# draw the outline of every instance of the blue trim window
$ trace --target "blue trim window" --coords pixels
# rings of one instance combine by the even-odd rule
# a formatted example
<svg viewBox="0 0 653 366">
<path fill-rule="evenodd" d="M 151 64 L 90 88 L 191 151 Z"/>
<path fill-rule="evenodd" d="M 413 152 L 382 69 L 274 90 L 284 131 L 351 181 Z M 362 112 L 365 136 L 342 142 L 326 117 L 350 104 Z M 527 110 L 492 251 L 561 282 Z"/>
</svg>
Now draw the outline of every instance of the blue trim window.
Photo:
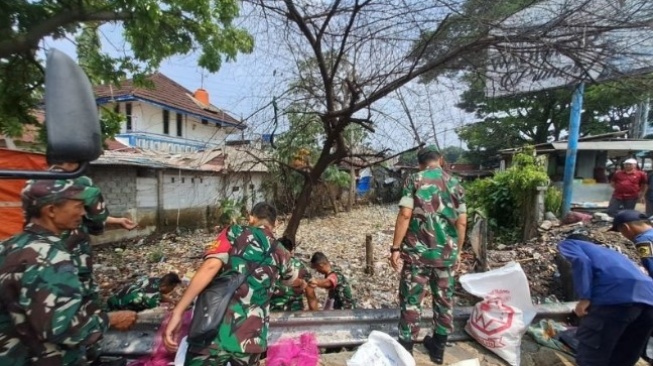
<svg viewBox="0 0 653 366">
<path fill-rule="evenodd" d="M 170 133 L 170 114 L 169 110 L 163 110 L 163 134 L 169 135 Z"/>
<path fill-rule="evenodd" d="M 181 113 L 177 112 L 176 115 L 176 122 L 177 134 L 175 134 L 179 137 L 182 137 L 183 135 L 182 127 L 183 125 L 183 116 Z"/>
</svg>

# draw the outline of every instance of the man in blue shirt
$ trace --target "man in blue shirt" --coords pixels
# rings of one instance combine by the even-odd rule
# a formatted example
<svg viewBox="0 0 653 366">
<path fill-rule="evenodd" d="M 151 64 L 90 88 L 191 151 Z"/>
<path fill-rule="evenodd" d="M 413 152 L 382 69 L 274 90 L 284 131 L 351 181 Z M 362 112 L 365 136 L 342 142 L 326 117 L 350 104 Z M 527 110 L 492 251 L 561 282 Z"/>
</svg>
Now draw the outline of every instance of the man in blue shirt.
<svg viewBox="0 0 653 366">
<path fill-rule="evenodd" d="M 644 214 L 638 211 L 632 210 L 625 210 L 618 213 L 614 218 L 613 225 L 610 231 L 618 231 L 625 237 L 633 242 L 636 247 L 642 264 L 647 271 L 649 276 L 653 277 L 653 227 L 650 222 L 648 217 Z"/>
<path fill-rule="evenodd" d="M 631 261 L 627 257 L 620 253 L 593 243 L 592 239 L 580 234 L 572 234 L 557 245 L 561 255 L 571 262 L 574 286 L 580 300 L 574 312 L 582 319 L 576 334 L 579 344 L 577 350 L 576 361 L 579 366 L 631 366 L 636 364 L 645 348 L 649 337 L 653 331 L 653 279 L 647 276 Z"/>
</svg>

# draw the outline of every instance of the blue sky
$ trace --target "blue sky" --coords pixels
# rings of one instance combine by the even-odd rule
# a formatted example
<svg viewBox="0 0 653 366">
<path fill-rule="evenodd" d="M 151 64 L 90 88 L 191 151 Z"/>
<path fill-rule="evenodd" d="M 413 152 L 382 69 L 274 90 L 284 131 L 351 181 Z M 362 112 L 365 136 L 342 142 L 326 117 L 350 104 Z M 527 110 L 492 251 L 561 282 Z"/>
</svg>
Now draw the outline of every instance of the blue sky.
<svg viewBox="0 0 653 366">
<path fill-rule="evenodd" d="M 158 70 L 192 91 L 202 86 L 209 92 L 211 102 L 218 107 L 225 110 L 237 118 L 249 118 L 247 122 L 252 133 L 270 133 L 272 129 L 272 111 L 270 107 L 260 109 L 269 104 L 273 96 L 283 93 L 288 75 L 289 63 L 294 61 L 284 52 L 284 47 L 278 47 L 269 35 L 271 31 L 262 24 L 243 24 L 255 36 L 255 51 L 248 55 L 239 55 L 235 63 L 224 63 L 218 73 L 210 74 L 198 67 L 195 53 L 166 59 Z M 433 136 L 433 125 L 439 142 L 442 146 L 463 146 L 455 133 L 454 128 L 474 121 L 473 117 L 454 107 L 461 89 L 453 80 L 444 79 L 439 83 L 428 85 L 413 83 L 399 91 L 405 99 L 413 118 L 418 124 L 423 139 Z M 380 112 L 376 114 L 377 133 L 369 138 L 369 143 L 378 148 L 389 148 L 397 152 L 414 146 L 414 141 L 406 120 L 406 115 L 397 98 L 399 94 L 395 93 L 373 105 Z M 109 24 L 101 27 L 104 50 L 111 54 L 120 54 L 127 47 L 121 36 L 122 29 L 119 25 Z M 44 48 L 55 47 L 76 58 L 75 45 L 70 41 L 45 39 L 43 43 Z"/>
</svg>

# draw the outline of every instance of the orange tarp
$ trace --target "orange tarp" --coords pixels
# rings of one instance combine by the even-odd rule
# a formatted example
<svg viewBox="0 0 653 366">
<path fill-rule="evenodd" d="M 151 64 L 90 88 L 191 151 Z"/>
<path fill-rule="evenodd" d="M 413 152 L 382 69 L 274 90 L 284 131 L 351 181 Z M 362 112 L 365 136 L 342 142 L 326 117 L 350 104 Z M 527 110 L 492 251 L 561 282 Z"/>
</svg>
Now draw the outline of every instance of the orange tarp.
<svg viewBox="0 0 653 366">
<path fill-rule="evenodd" d="M 0 226 L 0 240 L 5 239 L 21 231 L 23 227 L 24 219 L 20 197 L 20 193 L 25 184 L 26 180 L 22 179 L 0 179 L 0 219 L 2 223 Z M 45 155 L 5 149 L 0 149 L 0 169 L 27 170 L 46 170 L 48 167 Z"/>
</svg>

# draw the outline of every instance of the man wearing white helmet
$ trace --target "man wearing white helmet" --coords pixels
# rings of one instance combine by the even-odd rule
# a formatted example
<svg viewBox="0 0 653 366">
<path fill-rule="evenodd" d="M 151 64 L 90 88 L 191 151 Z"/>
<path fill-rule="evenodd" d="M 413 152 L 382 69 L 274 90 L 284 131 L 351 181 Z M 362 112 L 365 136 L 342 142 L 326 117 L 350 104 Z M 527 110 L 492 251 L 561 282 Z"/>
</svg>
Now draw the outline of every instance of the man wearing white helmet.
<svg viewBox="0 0 653 366">
<path fill-rule="evenodd" d="M 637 160 L 630 158 L 623 162 L 623 169 L 614 173 L 611 180 L 611 185 L 614 189 L 608 208 L 608 214 L 613 217 L 621 210 L 634 210 L 638 201 L 643 202 L 644 196 L 647 189 L 647 177 L 645 173 L 637 169 Z"/>
</svg>

